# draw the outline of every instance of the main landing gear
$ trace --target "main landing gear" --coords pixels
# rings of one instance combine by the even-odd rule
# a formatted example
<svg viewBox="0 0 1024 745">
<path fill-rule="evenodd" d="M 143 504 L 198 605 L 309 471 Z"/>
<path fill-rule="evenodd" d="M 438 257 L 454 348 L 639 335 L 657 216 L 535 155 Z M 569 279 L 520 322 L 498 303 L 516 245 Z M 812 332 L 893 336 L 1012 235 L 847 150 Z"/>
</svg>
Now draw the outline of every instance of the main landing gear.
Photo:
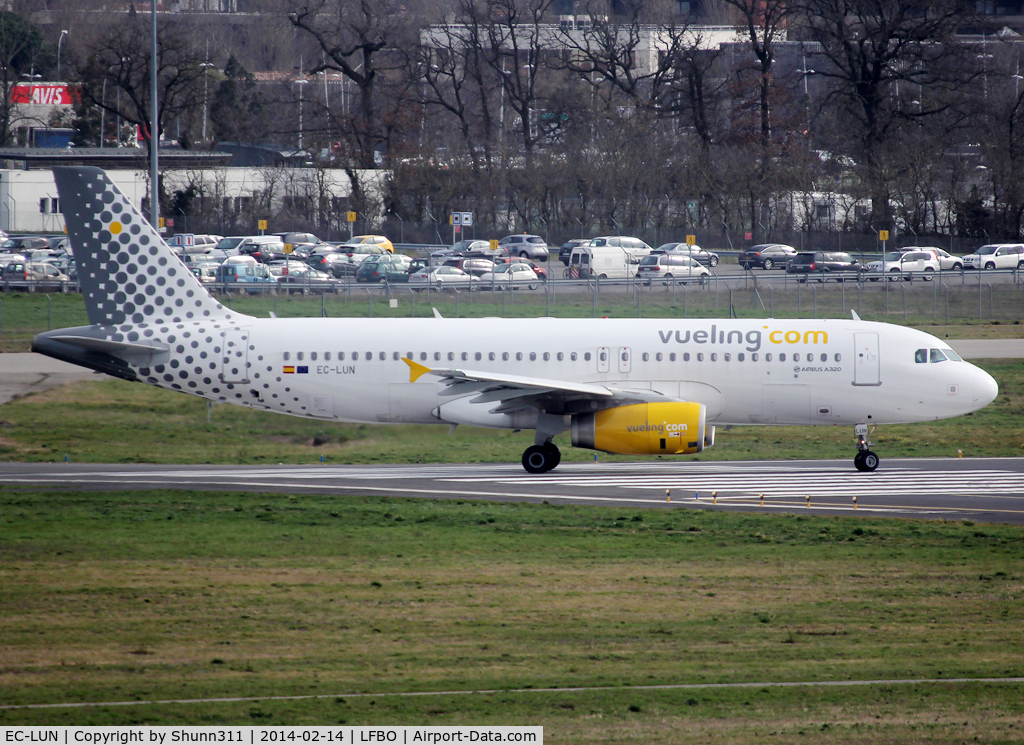
<svg viewBox="0 0 1024 745">
<path fill-rule="evenodd" d="M 854 459 L 854 465 L 858 471 L 867 472 L 872 472 L 876 470 L 879 464 L 879 459 L 877 455 L 869 449 L 872 444 L 867 439 L 869 433 L 867 425 L 862 423 L 855 424 L 855 435 L 858 441 L 858 452 Z"/>
<path fill-rule="evenodd" d="M 526 449 L 522 457 L 522 464 L 527 472 L 536 474 L 544 473 L 553 469 L 559 464 L 561 455 L 558 447 L 549 441 L 539 445 L 533 445 Z"/>
</svg>

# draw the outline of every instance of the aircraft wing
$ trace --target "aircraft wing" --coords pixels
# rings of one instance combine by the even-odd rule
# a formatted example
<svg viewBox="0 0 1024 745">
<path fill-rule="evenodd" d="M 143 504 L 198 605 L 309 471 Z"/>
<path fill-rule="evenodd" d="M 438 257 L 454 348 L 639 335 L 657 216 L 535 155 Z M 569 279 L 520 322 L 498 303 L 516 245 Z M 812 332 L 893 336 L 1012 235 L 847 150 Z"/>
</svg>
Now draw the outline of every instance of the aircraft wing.
<svg viewBox="0 0 1024 745">
<path fill-rule="evenodd" d="M 641 402 L 677 400 L 648 389 L 623 389 L 596 384 L 514 375 L 457 368 L 449 369 L 429 368 L 404 357 L 410 368 L 410 382 L 414 382 L 424 375 L 432 375 L 441 378 L 445 387 L 439 394 L 446 397 L 474 396 L 468 400 L 473 404 L 499 404 L 490 410 L 494 413 L 509 412 L 529 407 L 551 414 L 564 414 Z"/>
</svg>

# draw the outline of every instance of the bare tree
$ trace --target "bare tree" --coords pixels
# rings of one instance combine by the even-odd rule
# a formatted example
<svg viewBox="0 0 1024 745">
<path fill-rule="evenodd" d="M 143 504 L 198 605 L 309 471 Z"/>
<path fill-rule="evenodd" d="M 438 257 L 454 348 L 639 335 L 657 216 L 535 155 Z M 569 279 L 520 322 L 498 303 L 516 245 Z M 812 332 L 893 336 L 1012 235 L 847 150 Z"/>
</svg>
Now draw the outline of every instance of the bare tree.
<svg viewBox="0 0 1024 745">
<path fill-rule="evenodd" d="M 949 108 L 950 98 L 938 95 L 939 90 L 961 84 L 973 66 L 966 63 L 955 36 L 958 24 L 964 20 L 964 5 L 954 0 L 801 0 L 802 34 L 821 45 L 815 55 L 814 71 L 829 83 L 829 93 L 824 104 L 836 106 L 852 138 L 850 150 L 872 202 L 872 226 L 876 229 L 892 227 L 892 212 L 889 201 L 892 183 L 890 165 L 886 160 L 888 147 L 904 123 L 932 118 Z M 932 93 L 926 100 L 922 92 L 926 89 Z"/>
<path fill-rule="evenodd" d="M 86 51 L 87 57 L 76 66 L 84 101 L 105 111 L 110 118 L 117 118 L 139 127 L 143 140 L 148 146 L 151 136 L 154 114 L 151 110 L 151 48 L 148 22 L 141 17 L 129 15 L 110 25 L 105 35 Z M 203 88 L 201 82 L 205 73 L 203 50 L 199 49 L 192 34 L 180 24 L 166 23 L 159 26 L 157 43 L 158 75 L 158 110 L 155 115 L 161 132 L 165 131 L 165 124 L 173 118 L 201 111 Z"/>
</svg>

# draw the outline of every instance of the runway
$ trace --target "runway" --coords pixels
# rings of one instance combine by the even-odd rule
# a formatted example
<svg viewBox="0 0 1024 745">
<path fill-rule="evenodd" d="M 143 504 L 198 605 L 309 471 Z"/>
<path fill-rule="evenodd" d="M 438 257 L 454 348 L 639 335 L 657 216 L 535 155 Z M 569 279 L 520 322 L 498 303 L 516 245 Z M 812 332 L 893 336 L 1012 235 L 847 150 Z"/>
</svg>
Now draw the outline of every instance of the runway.
<svg viewBox="0 0 1024 745">
<path fill-rule="evenodd" d="M 299 465 L 259 466 L 59 464 L 0 463 L 0 485 L 9 488 L 95 490 L 158 489 L 217 490 L 350 496 L 367 495 L 440 499 L 467 499 L 597 505 L 628 509 L 700 509 L 948 520 L 1024 524 L 1024 458 L 984 459 L 885 459 L 876 473 L 857 473 L 850 460 L 794 461 L 659 461 L 616 463 L 565 463 L 549 474 L 529 475 L 517 464 L 388 465 L 377 466 Z"/>
</svg>

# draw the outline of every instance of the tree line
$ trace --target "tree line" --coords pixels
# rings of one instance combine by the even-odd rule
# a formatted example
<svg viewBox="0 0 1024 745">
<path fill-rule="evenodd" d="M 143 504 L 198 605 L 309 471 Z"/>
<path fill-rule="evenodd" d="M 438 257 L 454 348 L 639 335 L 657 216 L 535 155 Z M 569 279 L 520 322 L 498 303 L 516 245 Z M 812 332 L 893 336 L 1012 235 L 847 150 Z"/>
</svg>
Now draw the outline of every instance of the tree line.
<svg viewBox="0 0 1024 745">
<path fill-rule="evenodd" d="M 1023 93 L 1017 34 L 988 27 L 971 4 L 954 0 L 718 0 L 710 24 L 679 16 L 677 4 L 658 0 L 574 3 L 571 20 L 559 0 L 460 0 L 435 6 L 390 0 L 273 0 L 263 14 L 278 43 L 260 53 L 285 71 L 275 81 L 245 68 L 241 60 L 254 60 L 254 38 L 215 37 L 187 15 L 160 17 L 160 129 L 183 148 L 211 149 L 221 142 L 261 143 L 306 150 L 312 169 L 344 169 L 353 187 L 351 194 L 290 201 L 288 218 L 315 229 L 334 208 L 373 212 L 365 169 L 385 168 L 390 175 L 377 221 L 393 235 L 401 228 L 408 241 L 449 238 L 448 215 L 453 211 L 473 211 L 477 235 L 489 237 L 525 229 L 557 242 L 569 237 L 618 232 L 665 240 L 691 234 L 758 241 L 787 239 L 795 234 L 892 233 L 979 242 L 1020 238 L 1024 214 Z M 81 146 L 125 138 L 125 132 L 150 131 L 148 14 L 109 14 L 65 54 L 65 70 L 83 91 L 74 122 Z M 3 74 L 16 80 L 25 61 L 24 47 L 36 44 L 32 65 L 53 65 L 53 44 L 38 38 L 10 55 L 7 36 L 30 24 L 11 11 L 0 15 L 0 54 L 9 60 Z M 215 200 L 188 199 L 192 226 L 214 219 Z"/>
</svg>

